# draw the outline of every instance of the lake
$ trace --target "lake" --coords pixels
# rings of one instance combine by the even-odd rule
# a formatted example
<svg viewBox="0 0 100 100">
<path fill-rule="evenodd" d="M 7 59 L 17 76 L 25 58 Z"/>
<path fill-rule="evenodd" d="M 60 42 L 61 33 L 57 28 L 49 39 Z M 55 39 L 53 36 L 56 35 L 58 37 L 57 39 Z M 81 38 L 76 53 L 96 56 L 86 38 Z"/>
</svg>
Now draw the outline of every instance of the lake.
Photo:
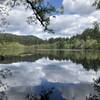
<svg viewBox="0 0 100 100">
<path fill-rule="evenodd" d="M 100 77 L 100 51 L 89 51 L 65 50 L 11 50 L 5 50 L 7 49 L 0 51 L 0 96 L 0 100 L 86 100 L 86 96 L 87 97 L 94 92 L 94 90 L 92 84 L 94 81 L 94 79 L 96 79 Z"/>
</svg>

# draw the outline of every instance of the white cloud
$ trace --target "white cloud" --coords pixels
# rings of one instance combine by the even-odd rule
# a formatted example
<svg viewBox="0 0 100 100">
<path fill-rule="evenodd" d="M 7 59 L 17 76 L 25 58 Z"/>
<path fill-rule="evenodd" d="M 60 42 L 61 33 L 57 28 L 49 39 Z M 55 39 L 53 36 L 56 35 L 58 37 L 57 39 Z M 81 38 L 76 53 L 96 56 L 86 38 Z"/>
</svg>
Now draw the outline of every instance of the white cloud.
<svg viewBox="0 0 100 100">
<path fill-rule="evenodd" d="M 54 29 L 56 33 L 66 36 L 71 36 L 77 34 L 77 33 L 81 33 L 82 31 L 83 30 L 88 27 L 92 26 L 92 24 L 95 23 L 93 22 L 98 20 L 96 18 L 92 16 L 88 16 L 74 15 L 59 15 L 61 16 L 57 16 L 56 19 L 52 19 L 51 25 L 52 26 L 50 27 Z"/>
<path fill-rule="evenodd" d="M 8 32 L 10 32 L 14 34 L 23 35 L 34 35 L 39 37 L 43 39 L 47 39 L 53 37 L 53 38 L 60 37 L 70 37 L 78 33 L 80 34 L 83 30 L 89 27 L 91 27 L 94 22 L 95 21 L 99 21 L 100 17 L 100 11 L 96 11 L 91 5 L 91 2 L 93 2 L 93 0 L 63 0 L 64 10 L 65 8 L 65 13 L 62 15 L 56 15 L 56 18 L 52 18 L 51 16 L 51 23 L 49 27 L 55 30 L 55 34 L 44 32 L 43 31 L 41 26 L 39 25 L 41 24 L 36 24 L 28 25 L 26 21 L 26 17 L 32 15 L 32 11 L 30 10 L 24 10 L 23 7 L 13 9 L 11 12 L 9 17 L 8 20 L 10 23 L 9 27 L 5 30 Z"/>
<path fill-rule="evenodd" d="M 38 23 L 37 26 L 34 22 L 32 25 L 29 25 L 27 22 L 27 17 L 31 16 L 32 15 L 32 11 L 30 10 L 26 10 L 22 7 L 21 6 L 18 10 L 18 8 L 11 11 L 9 16 L 8 19 L 8 20 L 10 24 L 7 29 L 10 33 L 10 31 L 16 33 L 17 32 L 18 33 L 19 32 L 21 34 L 27 34 L 27 35 L 31 34 L 35 32 L 39 32 L 41 29 L 41 28 Z"/>
<path fill-rule="evenodd" d="M 94 11 L 95 9 L 92 5 L 94 0 L 63 0 L 63 4 L 65 11 L 65 13 L 74 14 L 83 14 L 81 15 L 85 14 L 88 14 Z"/>
</svg>

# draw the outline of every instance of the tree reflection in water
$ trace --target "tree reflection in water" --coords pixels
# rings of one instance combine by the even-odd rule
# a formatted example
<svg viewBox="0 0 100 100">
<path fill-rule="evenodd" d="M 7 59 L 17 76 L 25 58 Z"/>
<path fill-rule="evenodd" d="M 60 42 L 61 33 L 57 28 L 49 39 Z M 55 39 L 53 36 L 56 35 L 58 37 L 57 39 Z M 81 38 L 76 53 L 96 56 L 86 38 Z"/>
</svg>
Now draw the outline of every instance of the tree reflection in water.
<svg viewBox="0 0 100 100">
<path fill-rule="evenodd" d="M 6 83 L 5 85 L 0 79 L 0 100 L 8 100 L 7 96 L 5 91 L 6 91 L 8 87 Z"/>
<path fill-rule="evenodd" d="M 0 76 L 5 79 L 10 76 L 12 76 L 12 73 L 10 69 L 6 68 L 1 70 L 0 71 Z"/>
<path fill-rule="evenodd" d="M 2 80 L 0 80 L 0 100 L 8 100 L 7 93 L 6 95 L 6 91 L 8 87 L 8 85 L 7 84 L 2 82 Z M 12 73 L 10 69 L 7 68 L 5 69 L 0 70 L 0 77 L 4 79 L 6 79 L 10 76 L 12 76 Z"/>
<path fill-rule="evenodd" d="M 40 93 L 40 94 L 29 93 L 26 95 L 26 99 L 29 100 L 50 100 L 50 96 L 54 91 L 54 87 L 51 88 L 46 90 L 42 90 Z"/>
<path fill-rule="evenodd" d="M 0 93 L 0 100 L 8 100 L 8 98 L 5 92 L 3 91 L 1 92 Z"/>
<path fill-rule="evenodd" d="M 100 76 L 98 79 L 94 81 L 93 86 L 94 90 L 94 94 L 92 95 L 91 93 L 90 96 L 87 98 L 86 96 L 86 100 L 100 100 Z"/>
</svg>

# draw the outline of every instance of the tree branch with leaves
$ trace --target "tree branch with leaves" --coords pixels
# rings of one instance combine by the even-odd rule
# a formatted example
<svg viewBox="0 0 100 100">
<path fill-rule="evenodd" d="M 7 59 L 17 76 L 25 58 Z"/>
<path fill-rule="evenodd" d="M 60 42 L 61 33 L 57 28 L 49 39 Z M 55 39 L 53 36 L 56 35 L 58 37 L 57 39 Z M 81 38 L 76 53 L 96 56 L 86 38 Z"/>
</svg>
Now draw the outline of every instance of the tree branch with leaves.
<svg viewBox="0 0 100 100">
<path fill-rule="evenodd" d="M 46 0 L 9 0 L 4 3 L 5 5 L 10 7 L 12 9 L 17 6 L 22 6 L 22 5 L 26 7 L 24 8 L 31 9 L 33 11 L 33 15 L 30 17 L 27 18 L 31 20 L 32 21 L 28 21 L 31 23 L 35 21 L 41 22 L 40 23 L 43 27 L 45 31 L 53 32 L 53 30 L 48 28 L 48 27 L 50 23 L 50 16 L 56 17 L 54 15 L 57 13 L 61 13 L 58 11 L 57 10 L 54 6 L 51 5 L 53 4 L 49 4 L 51 3 L 46 1 Z M 62 6 L 61 9 L 63 8 Z"/>
</svg>

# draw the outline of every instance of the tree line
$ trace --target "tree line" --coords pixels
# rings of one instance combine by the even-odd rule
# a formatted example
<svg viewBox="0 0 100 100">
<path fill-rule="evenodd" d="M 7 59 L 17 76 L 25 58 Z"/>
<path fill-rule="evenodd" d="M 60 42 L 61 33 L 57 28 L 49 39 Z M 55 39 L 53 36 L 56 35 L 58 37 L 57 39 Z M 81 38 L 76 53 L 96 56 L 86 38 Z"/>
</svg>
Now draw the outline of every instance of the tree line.
<svg viewBox="0 0 100 100">
<path fill-rule="evenodd" d="M 82 34 L 78 34 L 75 36 L 74 36 L 69 39 L 70 38 L 51 38 L 48 40 L 43 40 L 32 35 L 28 36 L 21 36 L 4 33 L 6 34 L 3 34 L 1 32 L 0 37 L 0 45 L 4 46 L 3 45 L 5 44 L 18 43 L 25 46 L 30 46 L 36 49 L 100 49 L 100 35 L 99 24 L 97 23 L 95 23 L 93 28 L 88 28 L 83 31 Z"/>
<path fill-rule="evenodd" d="M 51 49 L 49 48 L 62 49 L 100 49 L 100 35 L 99 24 L 97 23 L 95 23 L 93 28 L 88 28 L 83 31 L 82 34 L 77 34 L 77 35 L 70 38 L 71 39 L 67 38 L 55 38 L 57 39 L 52 38 L 48 40 L 44 41 L 44 43 L 38 46 L 40 47 L 37 48 L 46 48 Z"/>
<path fill-rule="evenodd" d="M 16 42 L 20 44 L 30 46 L 28 45 L 33 45 L 36 44 L 34 45 L 39 44 L 43 43 L 43 40 L 38 38 L 34 36 L 29 35 L 31 36 L 21 36 L 10 34 L 5 33 L 1 33 L 0 36 L 0 44 L 4 45 L 2 44 L 7 43 L 14 43 L 12 42 L 16 43 Z"/>
</svg>

